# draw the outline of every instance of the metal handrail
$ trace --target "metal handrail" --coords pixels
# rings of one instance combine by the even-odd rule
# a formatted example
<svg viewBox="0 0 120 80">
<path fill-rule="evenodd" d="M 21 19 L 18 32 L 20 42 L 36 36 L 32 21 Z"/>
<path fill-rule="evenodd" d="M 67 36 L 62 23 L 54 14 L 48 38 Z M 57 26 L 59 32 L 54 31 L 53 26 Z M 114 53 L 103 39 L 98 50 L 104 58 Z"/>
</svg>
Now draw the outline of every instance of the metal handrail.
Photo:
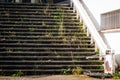
<svg viewBox="0 0 120 80">
<path fill-rule="evenodd" d="M 97 45 L 100 51 L 100 55 L 104 55 L 105 51 L 108 49 L 106 44 L 104 42 L 102 38 L 98 32 L 96 28 L 97 26 L 96 27 L 93 21 L 92 21 L 86 10 L 83 6 L 81 1 L 83 0 L 71 0 L 71 3 L 70 3 L 73 8 L 76 12 L 77 16 L 80 16 L 80 19 L 81 17 L 86 26 L 88 30 L 91 35 L 92 39 L 93 38 Z"/>
</svg>

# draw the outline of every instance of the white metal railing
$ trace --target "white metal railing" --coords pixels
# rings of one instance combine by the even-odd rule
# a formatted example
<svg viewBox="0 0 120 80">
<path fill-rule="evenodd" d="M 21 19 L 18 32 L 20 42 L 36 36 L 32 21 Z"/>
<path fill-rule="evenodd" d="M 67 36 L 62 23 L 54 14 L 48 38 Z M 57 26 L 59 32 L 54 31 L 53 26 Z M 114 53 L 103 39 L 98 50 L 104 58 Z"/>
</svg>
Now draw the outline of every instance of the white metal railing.
<svg viewBox="0 0 120 80">
<path fill-rule="evenodd" d="M 98 32 L 95 25 L 90 18 L 88 14 L 82 4 L 81 0 L 71 0 L 71 4 L 70 2 L 71 6 L 71 8 L 72 6 L 75 11 L 77 15 L 77 19 L 78 18 L 80 17 L 80 21 L 82 17 L 82 19 L 86 26 L 88 30 L 86 31 L 90 31 L 88 32 L 92 35 L 91 36 L 94 40 L 97 46 L 100 50 L 101 54 L 100 52 L 100 55 L 104 55 L 104 54 L 107 49 L 107 47 L 102 38 Z"/>
<path fill-rule="evenodd" d="M 115 29 L 120 29 L 120 9 L 113 11 L 101 14 L 101 30 L 115 30 L 113 29 L 117 30 Z"/>
</svg>

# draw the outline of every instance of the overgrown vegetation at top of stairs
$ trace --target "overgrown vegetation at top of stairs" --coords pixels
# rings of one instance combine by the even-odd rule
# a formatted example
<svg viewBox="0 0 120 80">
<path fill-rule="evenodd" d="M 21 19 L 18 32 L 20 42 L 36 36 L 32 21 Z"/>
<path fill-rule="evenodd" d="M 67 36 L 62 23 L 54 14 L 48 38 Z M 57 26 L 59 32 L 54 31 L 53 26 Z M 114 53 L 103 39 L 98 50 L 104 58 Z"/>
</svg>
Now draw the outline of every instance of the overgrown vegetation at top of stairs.
<svg viewBox="0 0 120 80">
<path fill-rule="evenodd" d="M 88 61 L 85 57 L 95 55 L 95 43 L 91 44 L 91 40 L 90 36 L 87 36 L 85 31 L 81 23 L 76 18 L 76 16 L 69 4 L 44 4 L 14 3 L 0 3 L 0 55 L 0 74 L 3 75 L 11 75 L 15 76 L 28 75 L 49 74 L 72 74 L 70 73 L 76 74 L 81 73 L 86 70 L 88 70 L 92 72 L 103 72 L 102 62 L 98 58 L 94 58 Z"/>
</svg>

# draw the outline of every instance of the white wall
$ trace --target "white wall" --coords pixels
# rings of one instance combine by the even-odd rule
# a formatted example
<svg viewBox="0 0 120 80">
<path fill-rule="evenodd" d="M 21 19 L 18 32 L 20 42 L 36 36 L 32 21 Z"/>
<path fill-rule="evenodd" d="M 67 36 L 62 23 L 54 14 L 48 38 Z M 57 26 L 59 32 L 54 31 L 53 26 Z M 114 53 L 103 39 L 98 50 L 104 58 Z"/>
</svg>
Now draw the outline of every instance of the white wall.
<svg viewBox="0 0 120 80">
<path fill-rule="evenodd" d="M 120 9 L 120 0 L 83 0 L 84 2 L 87 6 L 91 12 L 94 16 L 95 18 L 98 22 L 100 25 L 100 14 L 114 10 L 119 9 Z"/>
<path fill-rule="evenodd" d="M 105 13 L 113 10 L 120 9 L 120 0 L 83 0 L 86 5 L 90 11 L 93 15 L 94 17 L 97 21 L 100 26 L 101 24 L 101 18 L 100 17 L 102 13 Z M 105 33 L 104 32 L 104 36 L 108 44 L 111 49 L 115 50 L 116 53 L 120 53 L 120 46 L 119 48 L 120 44 L 120 31 L 117 32 Z"/>
</svg>

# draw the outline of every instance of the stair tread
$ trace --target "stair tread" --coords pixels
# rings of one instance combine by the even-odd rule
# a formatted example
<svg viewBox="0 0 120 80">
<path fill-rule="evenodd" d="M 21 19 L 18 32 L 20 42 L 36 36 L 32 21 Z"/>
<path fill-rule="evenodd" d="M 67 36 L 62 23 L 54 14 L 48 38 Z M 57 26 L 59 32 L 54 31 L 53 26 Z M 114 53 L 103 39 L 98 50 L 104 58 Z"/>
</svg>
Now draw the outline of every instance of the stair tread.
<svg viewBox="0 0 120 80">
<path fill-rule="evenodd" d="M 42 67 L 40 68 L 45 67 L 43 68 L 52 67 L 58 67 L 56 68 L 63 67 L 74 67 L 78 66 L 83 67 L 98 67 L 103 65 L 73 65 L 75 64 L 68 65 L 64 64 L 66 65 L 61 64 L 63 65 L 58 64 L 52 65 L 46 65 L 48 64 L 44 65 L 26 65 L 22 64 L 24 65 L 20 64 L 18 65 L 17 66 L 15 65 L 3 65 L 0 67 L 6 67 L 4 66 L 8 67 L 7 66 L 11 67 L 15 66 L 14 67 L 27 67 L 25 66 L 30 67 L 35 67 L 33 66 Z"/>
<path fill-rule="evenodd" d="M 24 55 L 20 56 L 16 55 L 14 56 L 4 56 L 4 58 L 49 58 L 47 59 L 54 58 L 73 58 L 71 57 L 75 58 L 73 57 L 78 58 L 86 58 L 86 56 L 32 56 L 34 55 L 30 56 L 22 56 Z M 0 56 L 0 58 L 3 58 L 3 56 Z"/>
<path fill-rule="evenodd" d="M 64 6 L 62 7 L 67 6 L 69 6 L 69 4 L 64 4 L 66 3 L 62 4 L 53 4 L 41 3 L 43 4 L 39 3 L 34 3 L 36 4 L 32 3 L 6 3 L 2 2 L 4 3 L 1 2 L 0 5 L 18 5 L 16 6 L 20 5 L 21 7 L 21 5 L 25 6 L 23 5 L 27 6 L 25 5 L 33 6 L 31 5 L 36 6 L 46 5 L 45 6 L 47 5 L 54 6 Z"/>
<path fill-rule="evenodd" d="M 51 31 L 51 28 L 49 29 L 50 28 L 46 29 L 48 28 L 43 29 L 31 27 L 32 28 L 19 28 L 15 27 L 17 28 L 0 28 L 0 31 L 17 31 L 21 31 L 21 32 L 26 30 L 28 32 L 23 32 L 25 33 L 29 32 L 28 33 L 39 33 L 37 32 L 38 30 L 41 31 L 46 31 L 47 30 L 54 33 L 58 33 L 60 31 L 57 29 L 61 28 L 59 27 L 56 29 L 52 29 Z M 76 33 L 77 34 L 87 34 L 85 33 L 81 33 L 80 30 L 76 29 L 68 29 L 66 30 L 67 29 L 63 29 L 61 30 L 66 31 L 66 33 L 67 35 L 67 32 L 71 32 L 75 31 L 80 33 Z M 31 29 L 33 29 L 33 32 L 32 31 L 30 32 Z M 18 33 L 20 32 L 15 32 Z M 63 28 L 65 28 L 64 26 Z M 9 32 L 5 32 L 7 33 Z M 42 32 L 38 32 L 40 33 Z M 75 34 L 75 32 L 73 33 Z M 57 32 L 54 32 L 55 31 Z"/>
<path fill-rule="evenodd" d="M 67 43 L 62 43 L 64 44 L 56 43 L 51 44 L 47 43 L 42 44 L 44 43 L 35 43 L 37 44 L 33 43 L 0 43 L 0 46 L 5 45 L 3 46 L 8 46 L 6 45 L 10 46 L 14 45 L 13 46 L 17 45 L 21 45 L 26 46 L 24 45 L 28 46 L 32 46 L 32 45 L 36 46 L 40 46 L 53 47 L 57 47 L 55 46 L 60 47 L 66 46 L 64 47 L 77 46 L 78 48 L 78 44 L 73 43 L 75 44 Z M 92 46 L 91 47 L 95 45 L 89 44 L 79 44 L 79 46 L 88 46 L 86 47 L 90 46 L 88 47 Z"/>
<path fill-rule="evenodd" d="M 23 21 L 22 23 L 21 21 L 17 21 L 17 22 L 16 21 L 15 22 L 12 22 L 12 21 L 0 21 L 1 24 L 25 24 L 25 23 L 29 23 L 29 24 L 39 24 L 39 25 L 42 25 L 44 23 L 39 21 L 39 22 L 34 22 L 34 21 L 27 21 L 27 22 L 25 22 Z M 79 25 L 79 23 L 77 22 L 70 23 L 70 22 L 63 22 L 63 26 L 64 24 L 73 24 L 74 25 L 74 24 L 78 24 Z M 58 24 L 53 22 L 45 22 L 46 25 L 51 24 L 51 25 Z M 31 22 L 33 22 L 31 23 Z M 52 23 L 52 24 L 51 23 Z"/>
<path fill-rule="evenodd" d="M 33 8 L 38 9 L 71 9 L 69 8 L 71 7 L 67 6 L 62 7 L 62 5 L 55 5 L 53 6 L 47 5 L 43 6 L 45 5 L 41 5 L 35 6 L 36 5 L 31 6 L 27 5 L 28 6 L 24 5 L 15 5 L 17 6 L 11 5 L 2 5 L 1 3 L 0 7 L 3 8 L 7 8 L 11 9 L 9 8 L 22 9 L 35 9 Z"/>
<path fill-rule="evenodd" d="M 42 61 L 38 60 L 22 60 L 24 61 L 20 60 L 22 61 L 18 60 L 8 60 L 10 61 L 4 60 L 0 60 L 0 62 L 4 62 L 4 63 L 8 62 L 9 63 L 20 63 L 18 62 L 23 63 L 33 63 L 31 62 L 35 63 L 33 62 L 37 63 L 74 63 L 72 62 L 77 63 L 83 63 L 81 62 L 87 63 L 91 62 L 95 63 L 99 62 L 103 63 L 104 62 L 99 60 L 93 61 L 95 60 L 91 60 L 87 61 L 89 60 L 76 61 L 77 60 L 69 61 L 64 61 L 56 60 L 58 61 L 54 60 L 40 60 Z M 39 65 L 40 64 L 38 64 L 38 65 Z"/>
<path fill-rule="evenodd" d="M 20 14 L 22 15 L 25 14 L 31 15 L 36 14 L 40 14 L 38 15 L 45 14 L 54 15 L 55 17 L 55 15 L 59 17 L 59 15 L 66 15 L 67 14 L 72 16 L 73 15 L 77 15 L 74 13 L 68 13 L 60 12 L 56 13 L 58 12 L 54 13 L 55 12 L 51 13 L 47 13 L 38 11 L 33 12 L 33 11 L 26 12 L 16 11 L 15 12 L 9 11 L 3 11 L 5 10 L 1 11 L 0 15 L 1 14 L 2 15 L 7 14 L 11 14 L 11 15 L 15 14 L 13 15 Z"/>
<path fill-rule="evenodd" d="M 19 27 L 24 29 L 25 28 L 32 28 L 30 27 L 38 28 L 49 27 L 47 28 L 59 27 L 58 25 L 56 26 L 57 25 L 52 26 L 54 25 L 44 25 L 46 26 L 42 25 L 32 25 L 32 26 L 28 24 L 29 25 L 25 25 L 21 24 L 23 25 L 19 24 L 20 25 L 11 24 L 7 25 L 9 24 L 0 24 L 1 27 L 0 28 L 4 28 L 9 27 L 9 28 L 14 27 L 15 28 L 19 28 Z M 78 25 L 74 26 L 68 25 L 70 26 L 65 26 L 66 28 L 70 28 L 74 29 L 74 27 L 81 28 L 83 27 L 79 26 L 76 26 Z"/>
<path fill-rule="evenodd" d="M 63 37 L 59 36 L 50 37 L 44 36 L 4 36 L 6 35 L 2 36 L 4 35 L 0 36 L 0 38 L 5 37 L 3 38 L 8 37 L 16 37 L 17 38 L 22 37 L 35 38 L 42 38 L 40 39 L 44 38 L 48 38 L 47 39 L 51 38 L 55 38 L 56 40 L 56 38 L 60 39 L 64 39 L 62 38 L 67 36 L 61 36 Z M 80 37 L 82 36 L 78 36 L 78 38 L 86 38 L 90 39 L 90 37 L 86 36 Z"/>
<path fill-rule="evenodd" d="M 22 8 L 24 9 L 14 8 L 0 8 L 0 11 L 4 11 L 2 10 L 7 11 L 32 11 L 36 12 L 37 11 L 44 12 L 46 10 L 44 9 L 28 9 Z M 64 12 L 62 11 L 52 9 L 48 9 L 47 12 Z M 65 13 L 73 12 L 73 10 L 64 10 Z"/>
<path fill-rule="evenodd" d="M 42 16 L 36 15 L 1 15 L 0 18 L 7 17 L 11 17 L 9 18 L 13 17 L 11 18 L 17 18 L 15 17 L 20 18 L 34 18 L 38 19 L 39 17 L 39 19 L 48 18 L 46 19 L 52 18 L 53 20 L 54 16 L 46 15 L 40 15 Z M 64 18 L 69 19 L 76 19 L 76 16 L 72 16 L 72 17 L 68 15 L 66 16 L 64 16 L 63 19 L 66 19 Z M 56 19 L 61 19 L 58 17 L 56 17 Z"/>
<path fill-rule="evenodd" d="M 11 52 L 2 51 L 4 52 L 2 52 L 1 50 L 0 54 L 4 53 L 5 54 L 7 53 L 10 54 L 14 53 L 13 54 L 15 53 L 22 54 L 26 53 L 25 54 L 29 53 L 27 54 L 38 54 L 45 53 L 43 54 L 47 53 L 46 54 L 51 52 L 39 52 L 35 51 L 36 52 L 32 51 L 30 51 L 24 52 L 26 51 L 22 52 L 23 51 L 19 52 L 13 52 L 15 51 Z M 84 52 L 80 51 L 82 52 L 74 52 L 71 54 L 95 54 L 95 52 L 88 52 L 82 51 Z M 64 54 L 62 53 L 67 54 L 71 52 L 69 52 L 56 52 L 59 54 Z M 54 54 L 55 53 L 53 53 L 53 54 Z M 51 53 L 51 54 L 52 54 L 52 53 Z"/>
<path fill-rule="evenodd" d="M 43 71 L 47 72 L 52 71 L 53 72 L 54 70 L 54 72 L 58 71 L 58 72 L 62 70 L 65 70 L 63 69 L 21 69 L 23 70 L 19 69 L 11 69 L 13 70 L 10 69 L 6 70 L 2 69 L 4 70 L 1 69 L 0 71 L 7 71 L 5 72 L 12 71 Z M 96 71 L 103 71 L 103 69 L 98 69 L 94 70 L 90 69 L 84 69 L 85 72 L 85 70 Z"/>
<path fill-rule="evenodd" d="M 56 18 L 45 19 L 41 19 L 37 18 L 38 19 L 34 18 L 23 18 L 15 17 L 11 18 L 13 17 L 9 18 L 8 16 L 8 18 L 5 17 L 1 18 L 0 17 L 0 21 L 8 20 L 7 21 L 9 20 L 14 21 L 57 21 L 55 22 L 60 21 L 62 20 L 58 18 L 54 19 Z M 78 22 L 80 22 L 76 19 L 72 19 L 74 20 L 70 19 L 65 19 L 62 21 L 72 21 L 70 20 Z"/>
<path fill-rule="evenodd" d="M 43 41 L 44 40 L 35 40 L 37 39 L 31 40 L 20 39 L 16 39 L 10 40 L 12 39 L 6 39 L 4 40 L 0 39 L 0 42 L 11 42 L 12 43 L 20 41 L 20 42 L 24 41 L 22 42 L 34 42 L 32 43 L 40 41 L 47 42 L 57 41 L 56 42 L 56 43 L 58 42 L 62 42 L 59 40 L 49 40 L 51 39 L 47 40 Z M 90 42 L 90 40 L 82 40 L 79 42 Z"/>
<path fill-rule="evenodd" d="M 94 52 L 94 48 L 74 48 L 76 49 L 70 48 L 61 48 L 63 49 L 59 48 L 50 48 L 48 49 L 55 50 L 71 50 L 69 51 L 74 50 L 74 51 L 77 50 L 90 50 L 88 51 L 93 50 Z M 26 50 L 26 49 L 31 50 L 29 49 L 33 50 L 32 49 L 36 50 L 40 50 L 40 51 L 44 50 L 48 50 L 47 46 L 46 48 L 40 48 L 36 47 L 38 48 L 30 47 L 12 47 L 13 48 L 12 49 L 16 50 L 14 49 Z M 6 47 L 2 47 L 0 49 L 6 49 L 4 48 Z M 11 48 L 11 47 L 10 47 L 11 46 L 5 48 Z"/>
</svg>

